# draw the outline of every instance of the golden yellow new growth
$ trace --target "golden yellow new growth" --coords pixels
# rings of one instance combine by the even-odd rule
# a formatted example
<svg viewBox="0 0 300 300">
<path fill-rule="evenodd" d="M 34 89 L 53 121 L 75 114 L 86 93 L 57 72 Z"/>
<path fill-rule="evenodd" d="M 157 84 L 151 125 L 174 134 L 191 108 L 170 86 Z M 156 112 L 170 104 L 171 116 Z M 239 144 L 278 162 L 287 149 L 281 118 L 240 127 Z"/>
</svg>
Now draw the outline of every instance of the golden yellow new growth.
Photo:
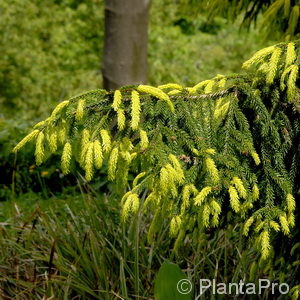
<svg viewBox="0 0 300 300">
<path fill-rule="evenodd" d="M 64 174 L 68 174 L 70 170 L 70 163 L 72 155 L 72 148 L 70 143 L 68 141 L 64 146 L 61 158 L 61 167 Z"/>
<path fill-rule="evenodd" d="M 168 170 L 170 180 L 175 183 L 175 182 L 179 184 L 183 184 L 184 182 L 184 174 L 182 170 L 183 169 L 176 169 L 170 164 L 166 164 L 165 168 L 166 168 L 167 172 Z"/>
<path fill-rule="evenodd" d="M 208 186 L 206 187 L 204 187 L 198 194 L 195 198 L 194 201 L 195 201 L 195 205 L 199 205 L 200 206 L 208 195 L 211 193 L 212 189 L 212 187 Z"/>
<path fill-rule="evenodd" d="M 183 204 L 185 207 L 185 208 L 189 206 L 190 195 L 192 190 L 191 188 L 192 184 L 188 184 L 184 186 L 182 192 L 182 198 Z"/>
<path fill-rule="evenodd" d="M 263 63 L 259 66 L 258 70 L 262 72 L 263 73 L 268 74 L 269 70 L 269 64 L 267 63 Z"/>
<path fill-rule="evenodd" d="M 261 161 L 258 154 L 254 151 L 251 151 L 250 154 L 252 157 L 256 165 L 258 165 L 262 162 Z"/>
<path fill-rule="evenodd" d="M 260 236 L 261 244 L 261 249 L 262 259 L 266 259 L 269 256 L 270 252 L 270 247 L 271 249 L 270 243 L 269 232 L 267 231 L 263 231 Z"/>
<path fill-rule="evenodd" d="M 294 63 L 294 60 L 295 62 L 297 56 L 296 55 L 295 48 L 295 44 L 291 42 L 292 43 L 288 43 L 286 52 L 286 56 L 285 67 L 287 67 L 293 63 Z"/>
<path fill-rule="evenodd" d="M 181 90 L 184 88 L 180 85 L 175 83 L 169 83 L 167 84 L 166 84 L 158 86 L 159 89 L 174 89 Z"/>
<path fill-rule="evenodd" d="M 114 93 L 113 104 L 112 103 L 112 108 L 116 111 L 118 110 L 121 104 L 122 100 L 122 95 L 120 90 L 116 90 Z"/>
<path fill-rule="evenodd" d="M 246 199 L 247 195 L 247 192 L 241 179 L 240 178 L 235 176 L 232 180 L 232 185 L 233 183 L 241 198 L 242 198 Z"/>
<path fill-rule="evenodd" d="M 213 80 L 210 80 L 206 85 L 204 89 L 204 93 L 211 93 L 213 89 L 213 87 L 215 83 Z"/>
<path fill-rule="evenodd" d="M 58 141 L 62 144 L 64 144 L 66 137 L 67 131 L 66 122 L 67 121 L 63 120 L 64 121 L 60 127 L 59 126 L 58 133 Z"/>
<path fill-rule="evenodd" d="M 170 226 L 170 235 L 171 237 L 175 237 L 178 233 L 180 229 L 182 221 L 180 216 L 175 216 L 171 219 Z"/>
<path fill-rule="evenodd" d="M 51 152 L 54 153 L 57 149 L 57 133 L 54 131 L 50 133 L 48 141 L 49 143 L 49 147 Z"/>
<path fill-rule="evenodd" d="M 214 199 L 210 202 L 210 205 L 212 209 L 215 213 L 215 214 L 219 215 L 221 212 L 221 207 L 219 203 Z"/>
<path fill-rule="evenodd" d="M 139 180 L 140 179 L 146 175 L 146 172 L 142 172 L 138 174 L 133 181 L 133 188 L 136 186 Z"/>
<path fill-rule="evenodd" d="M 12 151 L 15 152 L 19 151 L 26 143 L 30 141 L 38 135 L 40 131 L 37 129 L 35 130 L 34 130 L 26 136 L 14 147 Z"/>
<path fill-rule="evenodd" d="M 215 118 L 213 119 L 222 119 L 227 113 L 229 108 L 230 102 L 230 101 L 224 98 L 219 98 L 216 102 L 216 104 L 213 117 Z"/>
<path fill-rule="evenodd" d="M 103 129 L 100 132 L 100 133 L 102 140 L 102 144 L 104 152 L 109 152 L 111 148 L 111 139 L 109 134 L 107 130 Z"/>
<path fill-rule="evenodd" d="M 264 58 L 270 54 L 275 50 L 275 46 L 272 46 L 265 48 L 258 51 L 248 60 L 243 64 L 243 68 L 249 68 L 253 65 L 258 63 L 264 60 Z"/>
<path fill-rule="evenodd" d="M 252 190 L 252 197 L 253 201 L 255 201 L 259 199 L 259 195 L 260 195 L 258 186 L 256 185 L 258 184 L 254 184 Z"/>
<path fill-rule="evenodd" d="M 63 101 L 56 106 L 52 112 L 50 118 L 48 119 L 53 120 L 60 111 L 69 104 L 69 100 L 64 100 L 66 101 Z"/>
<path fill-rule="evenodd" d="M 276 222 L 272 220 L 269 222 L 271 228 L 275 230 L 276 232 L 280 231 L 280 225 Z"/>
<path fill-rule="evenodd" d="M 230 198 L 230 204 L 232 208 L 235 212 L 239 212 L 240 209 L 240 205 L 239 198 L 237 191 L 235 188 L 236 187 L 230 186 L 228 190 Z"/>
<path fill-rule="evenodd" d="M 204 227 L 208 227 L 209 225 L 210 210 L 210 206 L 208 204 L 204 204 L 203 210 L 202 213 L 202 222 Z"/>
<path fill-rule="evenodd" d="M 189 207 L 190 203 L 190 196 L 192 193 L 195 197 L 198 193 L 198 190 L 196 188 L 193 184 L 188 184 L 183 187 L 182 196 L 181 214 L 183 214 L 188 207 Z"/>
<path fill-rule="evenodd" d="M 266 221 L 260 221 L 256 227 L 255 228 L 255 232 L 259 232 L 265 225 Z"/>
<path fill-rule="evenodd" d="M 194 148 L 193 147 L 192 151 L 196 156 L 200 156 L 200 151 Z"/>
<path fill-rule="evenodd" d="M 159 204 L 161 197 L 156 191 L 152 191 L 147 197 L 145 200 L 143 207 L 143 209 L 145 212 L 150 203 Z"/>
<path fill-rule="evenodd" d="M 178 177 L 177 181 L 180 183 L 183 183 L 184 177 L 185 179 L 184 172 L 179 161 L 175 155 L 171 154 L 168 157 L 170 161 L 171 161 L 174 168 L 177 173 L 177 179 Z"/>
<path fill-rule="evenodd" d="M 196 91 L 199 89 L 204 87 L 208 85 L 209 83 L 211 86 L 211 82 L 215 82 L 212 80 L 206 80 L 202 81 L 195 85 L 192 89 L 194 89 Z"/>
<path fill-rule="evenodd" d="M 269 64 L 268 72 L 266 77 L 266 81 L 268 84 L 272 84 L 274 80 L 278 66 L 279 61 L 282 50 L 279 48 L 275 48 L 275 49 L 272 54 Z"/>
<path fill-rule="evenodd" d="M 131 161 L 135 158 L 137 157 L 137 152 L 133 152 L 132 154 L 131 152 Z"/>
<path fill-rule="evenodd" d="M 120 151 L 119 155 L 120 153 L 120 155 L 125 161 L 129 163 L 130 161 L 131 163 L 131 155 L 129 151 Z"/>
<path fill-rule="evenodd" d="M 93 142 L 89 142 L 88 145 L 86 152 L 85 161 L 85 172 L 86 170 L 85 177 L 87 181 L 90 181 L 92 179 L 93 175 L 93 166 L 94 162 L 93 158 L 94 158 L 93 152 L 94 148 L 94 144 Z"/>
<path fill-rule="evenodd" d="M 169 159 L 172 163 L 173 167 L 174 165 L 175 170 L 180 170 L 182 171 L 181 165 L 179 161 L 175 155 L 173 154 L 169 154 L 168 159 L 169 157 Z"/>
<path fill-rule="evenodd" d="M 283 72 L 281 76 L 280 83 L 280 89 L 283 90 L 284 90 L 286 85 L 285 86 L 285 81 L 287 74 L 291 72 L 291 71 L 294 66 L 295 65 L 291 65 L 287 67 Z"/>
<path fill-rule="evenodd" d="M 243 235 L 248 236 L 249 230 L 254 221 L 254 217 L 252 215 L 245 223 L 243 229 Z"/>
<path fill-rule="evenodd" d="M 44 137 L 45 137 L 43 132 L 39 132 L 38 137 L 37 135 L 36 146 L 35 152 L 36 164 L 39 165 L 43 163 L 45 153 L 44 152 Z"/>
<path fill-rule="evenodd" d="M 253 208 L 253 204 L 249 201 L 244 202 L 241 206 L 241 210 L 243 213 L 247 211 L 248 210 Z"/>
<path fill-rule="evenodd" d="M 103 159 L 103 155 L 102 148 L 101 144 L 99 140 L 95 140 L 93 143 L 94 162 L 95 167 L 98 169 L 100 169 L 102 167 Z"/>
<path fill-rule="evenodd" d="M 140 200 L 138 194 L 130 192 L 128 196 L 126 198 L 122 208 L 122 218 L 124 222 L 128 217 L 129 217 L 130 213 L 136 214 L 138 211 L 140 203 Z"/>
<path fill-rule="evenodd" d="M 211 219 L 211 226 L 214 227 L 218 226 L 219 222 L 219 215 L 216 214 L 215 213 Z"/>
<path fill-rule="evenodd" d="M 120 150 L 123 151 L 129 151 L 133 150 L 134 147 L 131 141 L 128 137 L 123 137 L 121 142 L 120 145 Z"/>
<path fill-rule="evenodd" d="M 296 83 L 299 67 L 298 65 L 292 65 L 291 68 L 290 74 L 287 83 L 287 97 L 289 102 L 292 102 L 294 99 L 296 91 Z"/>
<path fill-rule="evenodd" d="M 285 235 L 288 235 L 290 232 L 289 225 L 287 219 L 285 215 L 280 215 L 279 218 L 280 223 L 282 230 Z"/>
<path fill-rule="evenodd" d="M 134 131 L 135 130 L 138 128 L 140 120 L 140 114 L 141 110 L 139 93 L 136 91 L 132 91 L 131 96 L 132 105 L 131 108 L 131 127 Z"/>
<path fill-rule="evenodd" d="M 162 169 L 161 167 L 160 174 L 160 187 L 163 194 L 165 194 L 167 191 L 169 187 L 170 179 L 172 178 L 170 178 L 168 170 L 164 167 Z"/>
<path fill-rule="evenodd" d="M 146 150 L 144 149 L 148 148 L 149 142 L 148 137 L 146 131 L 145 131 L 141 129 L 140 130 L 139 132 L 140 136 L 140 142 L 141 150 Z"/>
<path fill-rule="evenodd" d="M 294 213 L 290 212 L 292 213 L 289 213 L 287 218 L 288 222 L 288 223 L 291 228 L 295 226 L 295 217 Z"/>
<path fill-rule="evenodd" d="M 292 213 L 292 211 L 293 213 L 296 207 L 295 199 L 292 194 L 288 193 L 286 197 L 287 205 L 288 212 Z"/>
<path fill-rule="evenodd" d="M 111 152 L 108 163 L 108 178 L 111 182 L 112 181 L 115 179 L 117 166 L 118 159 L 119 155 L 119 151 L 117 147 L 115 147 Z"/>
<path fill-rule="evenodd" d="M 81 139 L 81 148 L 82 148 L 89 142 L 90 136 L 90 131 L 87 129 L 83 129 Z"/>
<path fill-rule="evenodd" d="M 48 117 L 46 120 L 43 120 L 34 125 L 33 129 L 34 128 L 35 129 L 43 126 L 47 124 L 49 119 Z"/>
<path fill-rule="evenodd" d="M 207 153 L 213 155 L 216 153 L 216 150 L 211 148 L 209 148 L 204 151 Z"/>
<path fill-rule="evenodd" d="M 120 131 L 124 129 L 125 128 L 125 124 L 126 120 L 124 110 L 120 108 L 117 111 L 117 120 L 118 128 Z"/>
<path fill-rule="evenodd" d="M 219 175 L 218 170 L 213 159 L 209 158 L 206 158 L 205 161 L 206 167 L 209 174 L 211 178 L 212 182 L 213 183 L 215 184 L 219 182 Z"/>
<path fill-rule="evenodd" d="M 227 79 L 226 78 L 222 78 L 218 83 L 218 87 L 223 88 L 225 87 Z"/>
<path fill-rule="evenodd" d="M 170 100 L 169 96 L 158 88 L 156 88 L 151 86 L 145 85 L 139 85 L 137 88 L 138 91 L 142 92 L 147 93 L 159 99 L 167 101 Z"/>
<path fill-rule="evenodd" d="M 300 287 L 298 284 L 298 288 L 295 288 L 292 292 L 291 298 L 292 300 L 296 300 L 299 299 L 300 291 Z"/>
<path fill-rule="evenodd" d="M 188 87 L 184 89 L 188 92 L 189 95 L 193 95 L 197 93 L 197 89 L 192 87 Z"/>
<path fill-rule="evenodd" d="M 173 96 L 178 94 L 182 92 L 181 90 L 175 89 L 176 90 L 172 90 L 168 92 L 168 95 Z"/>
<path fill-rule="evenodd" d="M 89 146 L 90 138 L 90 131 L 86 129 L 85 128 L 82 132 L 81 139 L 80 160 L 79 161 L 81 166 L 84 168 L 85 168 L 85 166 L 86 154 Z"/>
<path fill-rule="evenodd" d="M 80 100 L 79 101 L 77 106 L 76 115 L 76 120 L 79 121 L 83 118 L 84 113 L 84 109 L 85 101 L 86 100 L 82 99 Z"/>
<path fill-rule="evenodd" d="M 86 155 L 89 145 L 89 140 L 84 146 L 83 144 L 81 149 L 79 161 L 81 167 L 85 169 L 85 165 Z"/>
<path fill-rule="evenodd" d="M 123 206 L 125 202 L 128 197 L 128 196 L 132 194 L 132 191 L 127 191 L 129 192 L 126 192 L 123 196 L 121 200 L 121 205 Z"/>
<path fill-rule="evenodd" d="M 139 85 L 137 88 L 138 91 L 142 92 L 147 93 L 161 100 L 162 100 L 166 101 L 171 111 L 172 112 L 176 111 L 175 110 L 174 106 L 169 96 L 161 90 L 158 88 L 146 85 Z"/>
<path fill-rule="evenodd" d="M 214 199 L 210 202 L 210 204 L 211 212 L 213 216 L 211 220 L 211 225 L 214 227 L 218 225 L 219 223 L 219 216 L 221 212 L 221 207 L 219 203 Z"/>
<path fill-rule="evenodd" d="M 218 98 L 215 102 L 215 113 L 217 108 L 218 109 L 222 104 L 223 106 L 224 100 L 226 98 L 223 97 Z"/>
</svg>

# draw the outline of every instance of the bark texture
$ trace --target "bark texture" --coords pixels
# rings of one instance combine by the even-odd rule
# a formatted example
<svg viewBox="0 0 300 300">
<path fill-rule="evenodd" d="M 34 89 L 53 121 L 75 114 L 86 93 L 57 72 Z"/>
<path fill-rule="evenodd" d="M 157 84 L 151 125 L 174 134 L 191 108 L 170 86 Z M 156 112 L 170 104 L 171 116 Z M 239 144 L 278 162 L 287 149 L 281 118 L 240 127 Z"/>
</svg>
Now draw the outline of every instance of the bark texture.
<svg viewBox="0 0 300 300">
<path fill-rule="evenodd" d="M 147 79 L 147 54 L 148 32 L 148 23 L 150 4 L 151 0 L 105 0 L 105 35 L 104 48 L 103 67 L 102 71 L 103 75 L 103 84 L 105 89 L 113 90 L 125 85 L 145 83 Z"/>
</svg>

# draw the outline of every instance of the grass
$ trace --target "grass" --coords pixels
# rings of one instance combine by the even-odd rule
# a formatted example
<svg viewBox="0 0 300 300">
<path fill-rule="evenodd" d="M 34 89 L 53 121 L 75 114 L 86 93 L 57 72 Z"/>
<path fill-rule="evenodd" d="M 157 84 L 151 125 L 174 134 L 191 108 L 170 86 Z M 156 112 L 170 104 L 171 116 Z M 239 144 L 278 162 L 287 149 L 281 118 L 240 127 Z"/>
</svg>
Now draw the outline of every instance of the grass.
<svg viewBox="0 0 300 300">
<path fill-rule="evenodd" d="M 166 259 L 170 259 L 181 267 L 195 285 L 195 291 L 199 290 L 198 282 L 200 278 L 214 278 L 219 282 L 237 282 L 241 279 L 255 282 L 259 278 L 270 278 L 270 280 L 279 280 L 281 272 L 286 268 L 290 268 L 284 279 L 295 283 L 296 266 L 289 266 L 287 261 L 276 265 L 271 261 L 256 264 L 258 257 L 254 247 L 242 237 L 240 225 L 228 226 L 207 233 L 199 231 L 198 244 L 191 244 L 187 235 L 185 246 L 176 253 L 172 253 L 172 241 L 168 235 L 168 228 L 163 224 L 161 231 L 150 245 L 147 241 L 147 230 L 150 216 L 142 217 L 134 217 L 126 224 L 121 223 L 119 212 L 119 201 L 108 194 L 90 193 L 83 192 L 73 195 L 65 193 L 58 197 L 42 200 L 37 193 L 23 195 L 19 200 L 3 202 L 1 207 L 6 217 L 2 216 L 0 226 L 0 296 L 4 299 L 71 299 L 153 299 L 153 283 L 160 266 Z M 250 269 L 255 270 L 254 274 L 249 274 Z M 84 186 L 78 187 L 84 192 Z M 294 258 L 299 252 L 295 251 Z"/>
<path fill-rule="evenodd" d="M 42 208 L 37 204 L 32 211 L 24 214 L 18 204 L 14 203 L 15 217 L 7 222 L 1 233 L 2 243 L 2 260 L 1 265 L 9 263 L 12 256 L 15 262 L 11 266 L 13 273 L 2 281 L 4 293 L 11 297 L 17 295 L 21 299 L 27 299 L 30 294 L 41 297 L 46 294 L 61 299 L 69 299 L 80 294 L 88 298 L 90 297 L 102 299 L 108 299 L 109 290 L 106 285 L 110 280 L 110 274 L 117 271 L 118 266 L 114 260 L 121 256 L 119 251 L 121 239 L 121 230 L 117 226 L 111 227 L 115 222 L 114 209 L 110 209 L 109 214 L 104 218 L 106 208 L 88 197 L 83 201 L 78 197 L 66 199 L 67 200 L 55 199 L 50 206 L 50 202 Z M 114 284 L 110 288 L 114 291 Z"/>
</svg>

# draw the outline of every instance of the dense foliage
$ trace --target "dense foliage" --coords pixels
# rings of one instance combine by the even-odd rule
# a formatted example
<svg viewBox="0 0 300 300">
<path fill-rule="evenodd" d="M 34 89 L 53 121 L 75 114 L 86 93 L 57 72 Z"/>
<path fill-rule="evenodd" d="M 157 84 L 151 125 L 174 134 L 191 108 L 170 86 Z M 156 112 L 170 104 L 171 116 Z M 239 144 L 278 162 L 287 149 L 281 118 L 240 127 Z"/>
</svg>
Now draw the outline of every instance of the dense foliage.
<svg viewBox="0 0 300 300">
<path fill-rule="evenodd" d="M 240 1 L 228 0 L 213 0 L 209 1 L 181 0 L 183 5 L 183 9 L 194 15 L 199 15 L 203 10 L 207 12 L 207 15 L 211 18 L 219 15 L 231 20 L 234 21 L 241 15 L 243 16 L 243 21 L 242 25 L 249 28 L 252 24 L 256 24 L 258 23 L 267 36 L 271 35 L 275 38 L 283 39 L 284 37 L 286 40 L 295 39 L 300 33 L 300 2 L 297 0 L 244 0 Z M 193 10 L 185 9 L 188 7 L 187 3 L 192 4 L 195 9 Z"/>
<path fill-rule="evenodd" d="M 157 88 L 143 85 L 123 88 L 114 92 L 95 90 L 61 102 L 47 119 L 35 125 L 34 130 L 13 149 L 17 151 L 32 139 L 36 140 L 36 162 L 38 166 L 53 153 L 62 150 L 61 167 L 64 173 L 69 173 L 72 168 L 71 162 L 73 157 L 85 171 L 86 180 L 90 181 L 96 169 L 104 169 L 109 180 L 115 183 L 113 191 L 121 198 L 123 220 L 141 210 L 152 209 L 154 216 L 148 232 L 150 242 L 164 220 L 169 219 L 170 235 L 175 238 L 175 251 L 182 245 L 188 234 L 192 243 L 197 243 L 199 234 L 206 228 L 219 226 L 220 214 L 229 207 L 245 221 L 244 234 L 248 235 L 250 227 L 257 238 L 255 242 L 264 260 L 271 254 L 270 236 L 279 230 L 288 235 L 295 224 L 295 194 L 299 188 L 299 89 L 296 84 L 298 77 L 299 41 L 263 48 L 244 64 L 247 73 L 225 76 L 219 75 L 210 80 L 203 81 L 191 88 L 184 88 L 177 84 L 162 85 Z"/>
</svg>

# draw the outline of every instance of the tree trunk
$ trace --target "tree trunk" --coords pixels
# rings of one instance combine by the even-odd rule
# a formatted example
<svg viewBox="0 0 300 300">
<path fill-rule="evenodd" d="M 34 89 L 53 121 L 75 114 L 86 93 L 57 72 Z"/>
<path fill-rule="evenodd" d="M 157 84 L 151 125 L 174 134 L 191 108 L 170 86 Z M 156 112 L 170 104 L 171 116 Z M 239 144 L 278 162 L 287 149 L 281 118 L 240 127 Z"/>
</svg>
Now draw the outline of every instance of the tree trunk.
<svg viewBox="0 0 300 300">
<path fill-rule="evenodd" d="M 104 48 L 103 67 L 102 71 L 103 75 L 103 84 L 105 89 L 109 90 L 113 90 L 125 85 L 145 83 L 147 79 L 147 62 L 148 22 L 150 4 L 151 0 L 105 0 L 105 33 Z"/>
</svg>

